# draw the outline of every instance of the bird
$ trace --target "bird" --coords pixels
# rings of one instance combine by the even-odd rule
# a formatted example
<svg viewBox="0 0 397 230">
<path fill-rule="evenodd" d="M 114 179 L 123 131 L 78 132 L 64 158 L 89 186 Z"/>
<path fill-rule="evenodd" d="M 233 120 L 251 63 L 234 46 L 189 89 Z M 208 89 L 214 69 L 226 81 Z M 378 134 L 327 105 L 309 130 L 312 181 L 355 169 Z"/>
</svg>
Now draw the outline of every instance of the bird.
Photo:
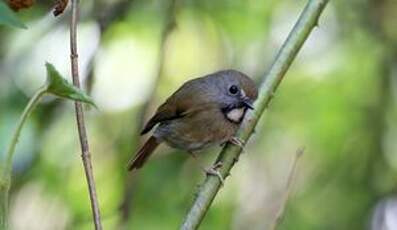
<svg viewBox="0 0 397 230">
<path fill-rule="evenodd" d="M 143 135 L 154 129 L 152 134 L 134 156 L 128 163 L 128 170 L 133 171 L 142 167 L 155 150 L 161 143 L 165 143 L 171 147 L 187 151 L 194 157 L 201 151 L 212 146 L 221 145 L 228 142 L 241 146 L 245 143 L 234 136 L 242 121 L 248 109 L 254 109 L 253 103 L 257 98 L 258 94 L 258 90 L 254 81 L 245 74 L 239 71 L 231 69 L 227 69 L 212 73 L 205 76 L 193 79 L 186 82 L 180 87 L 162 104 L 158 108 L 155 113 L 144 126 L 140 134 Z M 215 174 L 219 176 L 219 172 L 210 169 L 205 171 L 210 174 Z"/>
</svg>

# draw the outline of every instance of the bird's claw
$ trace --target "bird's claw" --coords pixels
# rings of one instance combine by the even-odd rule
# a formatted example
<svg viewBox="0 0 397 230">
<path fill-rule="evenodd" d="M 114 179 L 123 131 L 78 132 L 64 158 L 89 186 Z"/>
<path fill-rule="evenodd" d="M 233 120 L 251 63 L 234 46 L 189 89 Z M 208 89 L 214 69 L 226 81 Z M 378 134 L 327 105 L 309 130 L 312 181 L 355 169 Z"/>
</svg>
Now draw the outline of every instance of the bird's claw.
<svg viewBox="0 0 397 230">
<path fill-rule="evenodd" d="M 222 186 L 224 185 L 224 179 L 220 172 L 217 170 L 223 165 L 222 162 L 217 162 L 217 163 L 209 168 L 203 170 L 205 171 L 207 175 L 211 175 L 216 176 L 218 177 L 221 183 L 221 187 Z"/>
<path fill-rule="evenodd" d="M 222 167 L 223 165 L 224 164 L 220 161 L 217 162 L 211 167 L 216 170 Z"/>
<path fill-rule="evenodd" d="M 243 149 L 244 149 L 245 143 L 244 141 L 237 137 L 234 137 L 233 135 L 233 137 L 229 139 L 229 142 Z"/>
</svg>

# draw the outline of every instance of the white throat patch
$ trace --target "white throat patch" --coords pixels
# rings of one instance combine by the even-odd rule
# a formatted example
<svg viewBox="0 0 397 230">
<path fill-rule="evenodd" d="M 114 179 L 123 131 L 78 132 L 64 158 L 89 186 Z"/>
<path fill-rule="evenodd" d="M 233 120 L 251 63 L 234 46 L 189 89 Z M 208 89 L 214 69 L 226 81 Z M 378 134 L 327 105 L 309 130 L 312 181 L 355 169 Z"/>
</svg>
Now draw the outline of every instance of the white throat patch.
<svg viewBox="0 0 397 230">
<path fill-rule="evenodd" d="M 230 110 L 226 115 L 228 119 L 232 121 L 237 123 L 241 121 L 242 117 L 243 117 L 245 108 L 237 108 Z"/>
</svg>

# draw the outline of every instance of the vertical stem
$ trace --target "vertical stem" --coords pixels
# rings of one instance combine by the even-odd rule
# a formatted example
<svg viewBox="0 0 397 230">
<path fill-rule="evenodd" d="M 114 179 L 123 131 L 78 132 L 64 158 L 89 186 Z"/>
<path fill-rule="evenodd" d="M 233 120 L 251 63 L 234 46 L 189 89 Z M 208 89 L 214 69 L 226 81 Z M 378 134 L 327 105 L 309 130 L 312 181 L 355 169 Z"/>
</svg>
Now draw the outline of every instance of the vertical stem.
<svg viewBox="0 0 397 230">
<path fill-rule="evenodd" d="M 17 127 L 12 137 L 11 143 L 8 147 L 6 155 L 6 160 L 3 166 L 1 174 L 0 187 L 0 229 L 7 229 L 8 223 L 7 225 L 8 213 L 8 206 L 9 190 L 11 186 L 11 178 L 13 161 L 13 157 L 18 140 L 22 129 L 25 122 L 41 98 L 47 91 L 47 87 L 45 86 L 40 88 L 39 88 L 29 101 L 22 114 L 17 125 Z"/>
<path fill-rule="evenodd" d="M 99 206 L 96 191 L 92 167 L 89 146 L 86 132 L 84 116 L 83 108 L 81 103 L 75 100 L 75 107 L 77 124 L 81 148 L 82 153 L 81 155 L 83 163 L 88 186 L 92 212 L 93 214 L 93 220 L 95 225 L 95 229 L 102 229 Z M 71 0 L 72 10 L 72 14 L 70 28 L 70 47 L 71 69 L 72 73 L 73 83 L 76 87 L 80 88 L 80 83 L 78 67 L 77 40 L 77 24 L 79 12 L 78 6 L 79 2 L 78 0 Z"/>
<path fill-rule="evenodd" d="M 297 54 L 308 37 L 313 28 L 318 25 L 318 19 L 329 0 L 309 0 L 307 4 L 277 55 L 268 73 L 262 78 L 264 79 L 260 87 L 259 96 L 254 105 L 255 110 L 248 113 L 245 117 L 242 125 L 236 134 L 237 138 L 241 139 L 242 141 L 247 142 L 261 116 L 271 100 L 276 90 Z M 219 178 L 215 176 L 208 175 L 206 179 L 200 188 L 194 202 L 186 216 L 181 227 L 184 230 L 196 229 L 198 228 L 220 188 L 221 182 Z M 217 163 L 223 164 L 219 171 L 224 178 L 229 174 L 231 169 L 237 161 L 242 150 L 240 147 L 227 144 L 220 153 L 217 159 Z"/>
</svg>

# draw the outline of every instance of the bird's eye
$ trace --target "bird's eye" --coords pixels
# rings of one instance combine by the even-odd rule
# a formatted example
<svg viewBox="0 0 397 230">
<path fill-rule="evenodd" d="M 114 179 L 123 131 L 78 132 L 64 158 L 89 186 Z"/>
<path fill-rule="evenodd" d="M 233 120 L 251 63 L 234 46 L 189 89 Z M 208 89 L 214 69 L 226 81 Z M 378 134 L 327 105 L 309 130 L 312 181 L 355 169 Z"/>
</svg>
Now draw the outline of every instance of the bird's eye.
<svg viewBox="0 0 397 230">
<path fill-rule="evenodd" d="M 229 92 L 234 95 L 238 93 L 239 90 L 237 86 L 236 85 L 232 85 L 229 89 Z"/>
</svg>

